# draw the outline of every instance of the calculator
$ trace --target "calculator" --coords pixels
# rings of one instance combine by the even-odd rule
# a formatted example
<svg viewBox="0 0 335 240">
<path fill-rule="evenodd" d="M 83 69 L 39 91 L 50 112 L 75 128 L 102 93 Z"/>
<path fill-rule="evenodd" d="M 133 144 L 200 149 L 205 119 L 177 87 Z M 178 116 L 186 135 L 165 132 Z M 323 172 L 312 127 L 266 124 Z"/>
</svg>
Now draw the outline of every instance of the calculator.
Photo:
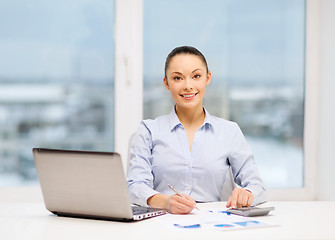
<svg viewBox="0 0 335 240">
<path fill-rule="evenodd" d="M 232 214 L 240 215 L 243 216 L 247 217 L 262 216 L 266 215 L 271 211 L 275 209 L 274 207 L 243 207 L 241 208 L 236 208 L 234 209 L 230 208 L 226 210 L 228 212 Z"/>
</svg>

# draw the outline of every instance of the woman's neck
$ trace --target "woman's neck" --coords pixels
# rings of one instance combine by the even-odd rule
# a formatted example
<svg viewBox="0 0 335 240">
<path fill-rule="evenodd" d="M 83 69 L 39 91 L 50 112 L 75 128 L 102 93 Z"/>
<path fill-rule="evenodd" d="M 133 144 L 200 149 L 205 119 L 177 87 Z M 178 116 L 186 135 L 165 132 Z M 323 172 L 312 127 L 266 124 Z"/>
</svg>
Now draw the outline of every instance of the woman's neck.
<svg viewBox="0 0 335 240">
<path fill-rule="evenodd" d="M 180 121 L 183 125 L 185 128 L 194 127 L 198 127 L 203 124 L 205 117 L 205 113 L 202 105 L 198 107 L 190 109 L 184 108 L 183 108 L 176 106 L 175 109 L 177 115 Z"/>
</svg>

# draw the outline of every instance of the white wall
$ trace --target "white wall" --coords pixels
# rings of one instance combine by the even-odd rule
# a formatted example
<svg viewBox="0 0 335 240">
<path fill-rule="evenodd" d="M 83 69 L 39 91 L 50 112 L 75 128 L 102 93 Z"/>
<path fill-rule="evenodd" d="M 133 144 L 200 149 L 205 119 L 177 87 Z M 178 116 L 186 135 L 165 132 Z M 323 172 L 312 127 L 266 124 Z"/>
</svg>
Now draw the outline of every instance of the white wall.
<svg viewBox="0 0 335 240">
<path fill-rule="evenodd" d="M 335 26 L 335 0 L 322 0 L 320 7 L 320 74 L 319 97 L 319 139 L 317 165 L 317 190 L 316 188 L 317 199 L 322 200 L 335 200 Z"/>
</svg>

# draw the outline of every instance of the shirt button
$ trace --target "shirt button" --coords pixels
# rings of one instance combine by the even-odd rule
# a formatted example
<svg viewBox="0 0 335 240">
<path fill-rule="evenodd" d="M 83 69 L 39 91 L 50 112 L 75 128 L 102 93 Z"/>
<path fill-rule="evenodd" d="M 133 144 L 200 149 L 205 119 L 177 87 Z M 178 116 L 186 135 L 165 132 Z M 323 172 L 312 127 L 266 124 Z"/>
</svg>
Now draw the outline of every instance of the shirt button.
<svg viewBox="0 0 335 240">
<path fill-rule="evenodd" d="M 188 163 L 187 166 L 189 168 L 191 168 L 191 163 Z"/>
</svg>

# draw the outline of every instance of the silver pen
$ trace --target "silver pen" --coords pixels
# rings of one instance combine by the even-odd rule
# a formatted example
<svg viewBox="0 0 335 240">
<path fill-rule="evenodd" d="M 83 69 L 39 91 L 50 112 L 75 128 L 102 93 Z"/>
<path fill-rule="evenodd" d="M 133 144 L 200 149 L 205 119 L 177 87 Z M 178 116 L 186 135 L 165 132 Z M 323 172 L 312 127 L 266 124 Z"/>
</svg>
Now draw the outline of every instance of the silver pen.
<svg viewBox="0 0 335 240">
<path fill-rule="evenodd" d="M 187 198 L 183 195 L 177 190 L 172 186 L 169 184 L 168 185 L 171 190 L 172 190 L 178 195 L 184 198 L 185 199 Z M 198 211 L 200 209 L 195 205 L 195 207 Z"/>
</svg>

